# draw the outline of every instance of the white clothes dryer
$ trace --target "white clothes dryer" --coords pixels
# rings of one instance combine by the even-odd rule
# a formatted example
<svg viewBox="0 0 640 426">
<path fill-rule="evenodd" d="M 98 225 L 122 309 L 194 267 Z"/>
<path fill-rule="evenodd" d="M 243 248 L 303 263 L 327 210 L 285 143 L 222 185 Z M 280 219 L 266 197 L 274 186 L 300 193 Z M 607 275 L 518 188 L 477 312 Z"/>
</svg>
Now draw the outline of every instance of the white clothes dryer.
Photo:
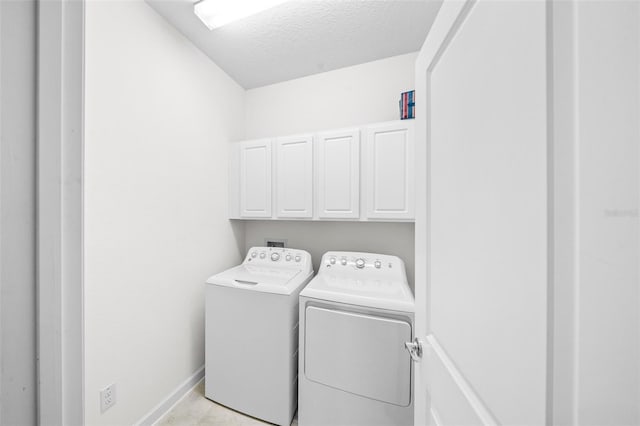
<svg viewBox="0 0 640 426">
<path fill-rule="evenodd" d="M 228 407 L 274 424 L 290 426 L 297 407 L 298 309 L 299 293 L 312 277 L 313 273 L 311 257 L 306 251 L 268 247 L 252 247 L 242 264 L 209 278 L 206 287 L 205 390 L 206 397 Z"/>
<path fill-rule="evenodd" d="M 412 362 L 404 342 L 412 342 L 414 323 L 414 298 L 407 282 L 404 264 L 398 257 L 378 254 L 347 252 L 327 252 L 322 259 L 319 272 L 300 294 L 300 342 L 298 422 L 300 426 L 340 425 L 387 426 L 413 425 L 413 399 Z"/>
</svg>

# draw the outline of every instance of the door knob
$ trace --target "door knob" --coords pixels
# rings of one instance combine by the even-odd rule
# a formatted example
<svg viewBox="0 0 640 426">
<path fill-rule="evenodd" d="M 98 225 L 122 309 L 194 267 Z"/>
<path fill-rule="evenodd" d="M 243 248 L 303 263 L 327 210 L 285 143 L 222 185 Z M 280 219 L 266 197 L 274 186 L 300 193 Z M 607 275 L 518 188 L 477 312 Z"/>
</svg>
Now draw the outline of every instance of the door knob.
<svg viewBox="0 0 640 426">
<path fill-rule="evenodd" d="M 416 337 L 413 341 L 409 342 L 405 342 L 405 347 L 408 351 L 411 357 L 414 362 L 418 362 L 421 360 L 423 352 L 423 345 L 421 341 Z"/>
</svg>

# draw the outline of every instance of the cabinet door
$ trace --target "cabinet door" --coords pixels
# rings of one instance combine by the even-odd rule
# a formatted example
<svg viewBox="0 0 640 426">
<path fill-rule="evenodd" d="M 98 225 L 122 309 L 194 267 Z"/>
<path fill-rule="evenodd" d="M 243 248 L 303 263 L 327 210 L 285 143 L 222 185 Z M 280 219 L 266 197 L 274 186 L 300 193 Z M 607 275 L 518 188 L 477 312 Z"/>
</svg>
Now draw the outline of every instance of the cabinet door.
<svg viewBox="0 0 640 426">
<path fill-rule="evenodd" d="M 272 195 L 271 190 L 272 157 L 271 154 L 271 140 L 259 140 L 253 141 L 240 142 L 240 216 L 245 218 L 272 217 L 271 202 Z"/>
<path fill-rule="evenodd" d="M 277 139 L 275 146 L 276 154 L 276 216 L 287 218 L 311 218 L 313 214 L 313 155 L 312 144 L 313 138 L 310 134 Z"/>
<path fill-rule="evenodd" d="M 414 146 L 413 121 L 401 121 L 399 122 L 385 123 L 368 127 L 367 129 L 365 161 L 365 177 L 367 218 L 380 219 L 414 219 Z"/>
<path fill-rule="evenodd" d="M 349 130 L 321 133 L 317 136 L 318 202 L 318 218 L 359 218 L 360 213 L 359 209 L 360 159 L 360 134 L 359 129 L 347 129 Z"/>
</svg>

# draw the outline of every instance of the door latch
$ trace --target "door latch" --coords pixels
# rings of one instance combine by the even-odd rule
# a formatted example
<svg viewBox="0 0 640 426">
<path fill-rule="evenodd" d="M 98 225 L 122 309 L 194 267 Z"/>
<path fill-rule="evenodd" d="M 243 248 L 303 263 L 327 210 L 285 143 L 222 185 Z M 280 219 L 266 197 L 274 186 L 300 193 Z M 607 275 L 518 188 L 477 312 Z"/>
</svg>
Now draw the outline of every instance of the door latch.
<svg viewBox="0 0 640 426">
<path fill-rule="evenodd" d="M 409 342 L 405 342 L 405 347 L 408 351 L 411 357 L 414 362 L 418 362 L 421 360 L 423 352 L 423 345 L 421 341 L 416 337 L 413 341 Z"/>
</svg>

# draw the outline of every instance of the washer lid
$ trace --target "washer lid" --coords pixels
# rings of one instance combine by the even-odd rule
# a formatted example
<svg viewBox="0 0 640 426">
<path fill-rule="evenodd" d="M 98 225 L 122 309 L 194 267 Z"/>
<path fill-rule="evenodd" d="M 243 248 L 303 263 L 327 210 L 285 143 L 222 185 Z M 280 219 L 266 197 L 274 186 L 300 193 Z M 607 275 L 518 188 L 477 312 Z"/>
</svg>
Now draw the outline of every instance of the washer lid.
<svg viewBox="0 0 640 426">
<path fill-rule="evenodd" d="M 211 277 L 205 282 L 209 284 L 255 291 L 288 295 L 304 283 L 308 275 L 303 276 L 302 270 L 294 268 L 281 268 L 283 267 L 272 268 L 264 266 L 242 264 Z"/>
</svg>

